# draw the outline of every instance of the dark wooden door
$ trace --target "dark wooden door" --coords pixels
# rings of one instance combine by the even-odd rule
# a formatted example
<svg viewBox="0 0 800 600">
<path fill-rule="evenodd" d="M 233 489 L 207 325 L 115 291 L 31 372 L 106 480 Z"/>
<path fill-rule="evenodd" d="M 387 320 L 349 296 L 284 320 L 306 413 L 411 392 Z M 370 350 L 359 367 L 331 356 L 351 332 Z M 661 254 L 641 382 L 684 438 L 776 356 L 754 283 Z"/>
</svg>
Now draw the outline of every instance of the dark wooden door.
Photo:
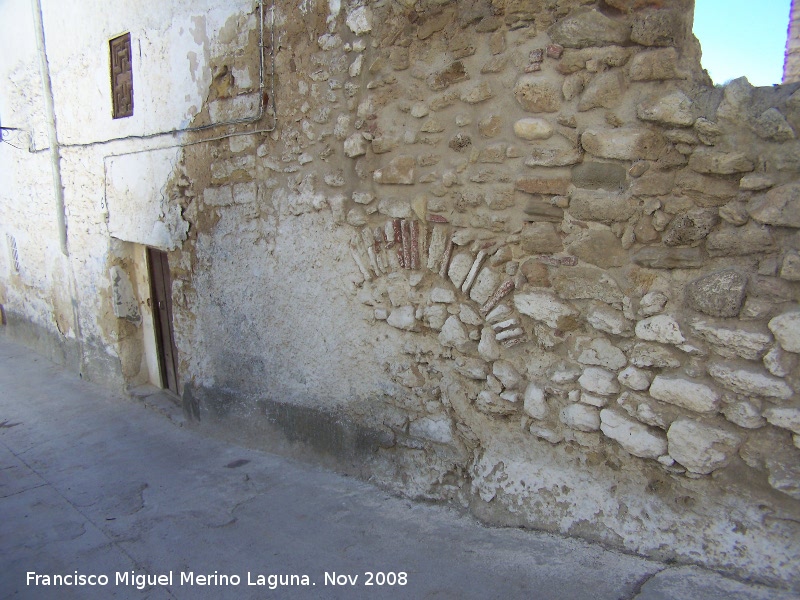
<svg viewBox="0 0 800 600">
<path fill-rule="evenodd" d="M 151 295 L 153 307 L 154 326 L 161 376 L 162 386 L 178 395 L 178 383 L 177 352 L 174 340 L 172 324 L 172 306 L 171 283 L 167 253 L 148 247 L 147 251 L 151 285 Z"/>
</svg>

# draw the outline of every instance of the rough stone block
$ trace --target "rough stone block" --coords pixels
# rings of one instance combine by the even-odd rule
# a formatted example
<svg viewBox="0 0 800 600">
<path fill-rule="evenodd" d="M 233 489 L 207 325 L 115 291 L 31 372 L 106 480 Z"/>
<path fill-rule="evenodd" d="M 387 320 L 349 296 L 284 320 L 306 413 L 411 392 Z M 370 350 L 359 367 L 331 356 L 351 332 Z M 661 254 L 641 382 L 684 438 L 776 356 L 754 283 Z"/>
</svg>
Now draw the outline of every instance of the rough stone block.
<svg viewBox="0 0 800 600">
<path fill-rule="evenodd" d="M 530 156 L 525 159 L 525 165 L 531 167 L 554 167 L 571 166 L 582 162 L 583 155 L 579 149 L 573 148 L 564 149 L 542 148 L 537 148 L 531 151 Z"/>
<path fill-rule="evenodd" d="M 686 127 L 692 126 L 697 118 L 697 113 L 691 99 L 681 91 L 677 90 L 662 97 L 649 99 L 641 103 L 637 108 L 637 115 L 640 120 L 659 123 L 667 126 Z"/>
<path fill-rule="evenodd" d="M 483 360 L 475 358 L 458 356 L 455 360 L 455 368 L 457 372 L 468 379 L 481 380 L 485 380 L 489 373 L 487 364 Z"/>
<path fill-rule="evenodd" d="M 553 127 L 547 120 L 540 118 L 535 118 L 531 117 L 517 120 L 514 125 L 514 132 L 517 137 L 527 140 L 542 140 L 550 138 L 553 134 Z"/>
<path fill-rule="evenodd" d="M 785 142 L 796 138 L 795 131 L 778 109 L 773 107 L 766 110 L 754 121 L 753 126 L 757 135 L 763 139 L 775 142 Z"/>
<path fill-rule="evenodd" d="M 662 314 L 650 317 L 640 321 L 636 324 L 635 333 L 638 338 L 647 341 L 652 341 L 667 344 L 681 344 L 685 342 L 685 339 L 676 320 L 670 316 Z"/>
<path fill-rule="evenodd" d="M 614 20 L 593 9 L 580 9 L 560 20 L 548 29 L 548 34 L 553 42 L 567 48 L 581 48 L 625 44 L 630 38 L 631 27 L 625 23 Z"/>
<path fill-rule="evenodd" d="M 428 86 L 434 91 L 441 91 L 460 81 L 468 80 L 470 78 L 462 61 L 459 60 L 452 63 L 443 69 L 430 75 L 427 79 Z"/>
<path fill-rule="evenodd" d="M 706 385 L 690 381 L 679 377 L 658 375 L 652 382 L 649 389 L 649 393 L 653 398 L 700 413 L 710 413 L 717 412 L 720 401 L 720 396 L 718 392 Z"/>
<path fill-rule="evenodd" d="M 571 404 L 562 409 L 560 413 L 560 419 L 566 426 L 579 431 L 588 432 L 597 431 L 600 427 L 600 418 L 598 409 L 584 404 Z"/>
<path fill-rule="evenodd" d="M 603 268 L 620 267 L 628 263 L 628 255 L 619 239 L 609 228 L 597 225 L 594 226 L 578 235 L 567 247 L 568 251 L 584 262 Z"/>
<path fill-rule="evenodd" d="M 700 148 L 694 151 L 689 161 L 689 168 L 699 173 L 725 175 L 750 172 L 754 170 L 754 163 L 742 152 L 723 152 L 712 149 Z"/>
<path fill-rule="evenodd" d="M 769 423 L 777 427 L 789 430 L 796 434 L 800 435 L 800 408 L 792 407 L 770 407 L 764 411 L 763 415 Z"/>
<path fill-rule="evenodd" d="M 708 368 L 709 374 L 722 386 L 734 392 L 748 396 L 774 398 L 780 400 L 786 400 L 792 397 L 793 391 L 783 380 L 752 369 L 746 369 L 719 363 L 711 363 Z"/>
<path fill-rule="evenodd" d="M 718 317 L 736 317 L 740 313 L 747 285 L 747 277 L 741 272 L 731 269 L 721 271 L 704 276 L 693 281 L 686 288 L 687 303 L 692 308 L 708 315 Z"/>
<path fill-rule="evenodd" d="M 571 182 L 569 178 L 522 178 L 515 181 L 515 189 L 531 194 L 554 195 L 563 195 L 568 192 Z"/>
<path fill-rule="evenodd" d="M 411 331 L 416 331 L 418 327 L 418 324 L 415 316 L 416 312 L 415 306 L 407 305 L 393 309 L 387 318 L 387 323 L 392 326 L 399 329 Z"/>
<path fill-rule="evenodd" d="M 586 151 L 597 157 L 632 161 L 641 159 L 654 160 L 658 159 L 666 146 L 666 142 L 662 135 L 653 130 L 641 128 L 620 128 L 607 130 L 595 129 L 588 129 L 581 135 L 581 144 Z"/>
<path fill-rule="evenodd" d="M 617 163 L 593 162 L 585 162 L 572 168 L 572 181 L 575 187 L 595 190 L 602 189 L 608 191 L 614 191 L 622 189 L 625 185 L 627 172 L 624 166 Z"/>
<path fill-rule="evenodd" d="M 601 429 L 604 435 L 616 441 L 627 451 L 635 456 L 654 459 L 667 453 L 667 440 L 665 435 L 660 431 L 633 420 L 612 409 L 605 409 L 600 411 Z"/>
<path fill-rule="evenodd" d="M 582 388 L 592 393 L 598 394 L 602 396 L 607 396 L 619 393 L 620 387 L 616 379 L 615 374 L 605 369 L 594 367 L 587 367 L 583 372 L 578 381 Z"/>
<path fill-rule="evenodd" d="M 691 326 L 693 331 L 715 347 L 717 353 L 727 358 L 741 357 L 750 360 L 759 360 L 773 342 L 772 336 L 767 333 L 723 326 L 703 320 L 695 320 Z"/>
<path fill-rule="evenodd" d="M 561 92 L 560 87 L 553 82 L 540 76 L 532 75 L 524 75 L 517 80 L 514 89 L 514 96 L 521 107 L 527 112 L 542 113 L 540 112 L 548 113 L 557 112 L 561 107 Z"/>
<path fill-rule="evenodd" d="M 520 234 L 520 240 L 523 251 L 527 254 L 547 254 L 560 252 L 563 248 L 562 239 L 558 234 L 553 223 L 547 222 L 527 223 Z"/>
<path fill-rule="evenodd" d="M 635 214 L 636 208 L 634 200 L 629 195 L 599 191 L 576 189 L 570 195 L 569 212 L 573 217 L 584 220 L 597 221 L 606 223 L 626 221 Z"/>
<path fill-rule="evenodd" d="M 666 47 L 676 45 L 679 39 L 682 22 L 681 15 L 675 10 L 650 10 L 637 13 L 632 24 L 631 41 L 644 46 L 655 46 Z"/>
<path fill-rule="evenodd" d="M 761 226 L 756 223 L 751 222 L 741 227 L 727 227 L 710 232 L 706 240 L 706 247 L 710 256 L 739 256 L 751 254 L 771 252 L 775 247 L 773 235 L 769 228 Z"/>
<path fill-rule="evenodd" d="M 681 363 L 675 352 L 666 347 L 651 343 L 641 342 L 634 345 L 628 354 L 630 362 L 635 366 L 642 368 L 647 368 L 651 367 L 660 368 L 676 368 L 680 367 Z"/>
<path fill-rule="evenodd" d="M 141 314 L 139 309 L 138 300 L 128 274 L 120 267 L 114 266 L 109 269 L 109 278 L 111 281 L 111 295 L 113 315 L 117 318 L 124 319 L 137 325 L 141 322 Z"/>
<path fill-rule="evenodd" d="M 594 365 L 613 370 L 618 370 L 625 366 L 627 362 L 627 358 L 622 351 L 607 340 L 603 338 L 579 338 L 576 342 L 576 353 L 578 353 L 577 362 L 586 365 Z"/>
<path fill-rule="evenodd" d="M 727 430 L 684 418 L 680 418 L 673 422 L 667 433 L 669 455 L 690 472 L 706 475 L 721 467 L 725 466 L 742 441 L 741 437 Z"/>
<path fill-rule="evenodd" d="M 710 209 L 693 209 L 687 213 L 677 216 L 671 221 L 664 234 L 663 239 L 664 243 L 668 246 L 688 245 L 701 240 L 705 238 L 718 223 L 719 219 L 717 211 Z"/>
<path fill-rule="evenodd" d="M 414 169 L 416 162 L 413 156 L 397 156 L 391 160 L 387 166 L 381 169 L 376 170 L 373 175 L 375 182 L 383 184 L 397 184 L 410 185 L 414 183 Z"/>
<path fill-rule="evenodd" d="M 593 299 L 609 304 L 621 304 L 623 300 L 623 294 L 618 284 L 610 275 L 600 268 L 588 265 L 580 265 L 574 267 L 558 269 L 552 278 L 553 286 L 559 296 L 565 299 Z"/>
<path fill-rule="evenodd" d="M 757 222 L 770 225 L 800 228 L 800 183 L 791 183 L 774 188 L 763 195 L 755 198 L 748 203 L 747 210 L 751 217 Z"/>
<path fill-rule="evenodd" d="M 633 334 L 633 324 L 624 315 L 622 311 L 613 308 L 607 305 L 594 302 L 590 307 L 587 314 L 587 322 L 594 328 L 600 331 L 614 335 L 628 337 Z"/>
<path fill-rule="evenodd" d="M 613 109 L 618 105 L 626 87 L 624 78 L 620 69 L 601 73 L 597 75 L 586 85 L 577 106 L 578 111 L 587 111 L 596 108 L 602 108 Z"/>
<path fill-rule="evenodd" d="M 531 291 L 529 292 L 518 292 L 514 294 L 514 304 L 519 312 L 536 320 L 541 321 L 553 328 L 558 328 L 560 323 L 565 319 L 571 317 L 577 312 L 570 306 L 551 293 L 546 291 Z"/>
<path fill-rule="evenodd" d="M 633 261 L 641 266 L 656 269 L 681 269 L 698 268 L 704 265 L 706 261 L 705 255 L 700 248 L 672 248 L 653 246 L 643 248 L 634 254 Z"/>
<path fill-rule="evenodd" d="M 629 66 L 629 76 L 632 81 L 653 81 L 674 79 L 679 77 L 678 68 L 678 56 L 676 48 L 666 48 L 637 53 L 631 60 Z"/>
<path fill-rule="evenodd" d="M 783 350 L 794 353 L 800 353 L 800 310 L 794 310 L 777 316 L 770 320 L 768 325 Z"/>
<path fill-rule="evenodd" d="M 617 380 L 623 385 L 628 388 L 639 391 L 645 391 L 650 387 L 651 381 L 651 373 L 633 366 L 629 366 L 619 373 Z"/>
</svg>

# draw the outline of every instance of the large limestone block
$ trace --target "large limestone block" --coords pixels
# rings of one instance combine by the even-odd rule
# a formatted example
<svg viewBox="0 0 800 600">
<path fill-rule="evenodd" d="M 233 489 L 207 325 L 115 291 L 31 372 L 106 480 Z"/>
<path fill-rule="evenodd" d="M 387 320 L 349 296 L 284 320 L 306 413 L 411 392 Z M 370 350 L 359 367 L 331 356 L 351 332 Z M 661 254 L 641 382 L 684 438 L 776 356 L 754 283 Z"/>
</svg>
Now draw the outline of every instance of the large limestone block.
<svg viewBox="0 0 800 600">
<path fill-rule="evenodd" d="M 773 340 L 772 336 L 767 333 L 723 326 L 703 320 L 695 320 L 691 326 L 694 332 L 713 345 L 718 353 L 727 358 L 741 357 L 750 360 L 758 360 L 766 352 Z"/>
<path fill-rule="evenodd" d="M 487 364 L 483 360 L 475 358 L 459 356 L 455 361 L 455 370 L 460 374 L 468 379 L 481 380 L 485 380 L 489 373 Z"/>
<path fill-rule="evenodd" d="M 649 393 L 653 398 L 700 413 L 715 413 L 719 407 L 720 397 L 716 391 L 706 385 L 690 381 L 681 377 L 657 375 L 650 386 Z"/>
<path fill-rule="evenodd" d="M 578 380 L 580 386 L 589 392 L 603 396 L 607 396 L 615 394 L 620 391 L 620 386 L 614 374 L 608 370 L 597 367 L 587 367 Z"/>
<path fill-rule="evenodd" d="M 754 165 L 747 155 L 742 152 L 722 152 L 717 150 L 700 148 L 694 151 L 689 161 L 689 167 L 696 172 L 707 174 L 726 175 L 753 171 Z"/>
<path fill-rule="evenodd" d="M 768 325 L 778 341 L 780 345 L 784 350 L 795 353 L 800 353 L 800 309 L 782 314 L 772 319 Z"/>
<path fill-rule="evenodd" d="M 667 347 L 657 344 L 645 342 L 641 342 L 634 345 L 629 354 L 629 358 L 632 364 L 638 367 L 643 368 L 653 367 L 660 368 L 676 368 L 680 366 L 681 362 L 674 351 Z"/>
<path fill-rule="evenodd" d="M 624 386 L 637 391 L 645 391 L 651 386 L 651 373 L 633 366 L 629 366 L 619 373 L 617 379 Z"/>
<path fill-rule="evenodd" d="M 557 22 L 548 29 L 548 34 L 554 43 L 570 48 L 581 48 L 624 44 L 629 40 L 631 27 L 623 22 L 612 19 L 593 9 L 579 9 Z"/>
<path fill-rule="evenodd" d="M 618 442 L 625 450 L 638 457 L 655 459 L 667 453 L 667 438 L 662 432 L 627 417 L 612 409 L 604 409 L 600 411 L 601 431 L 608 437 Z"/>
<path fill-rule="evenodd" d="M 562 409 L 560 416 L 560 420 L 567 426 L 578 431 L 589 432 L 597 431 L 600 427 L 600 418 L 598 409 L 584 404 L 571 404 Z"/>
<path fill-rule="evenodd" d="M 733 317 L 738 316 L 744 299 L 747 282 L 747 276 L 733 269 L 727 269 L 701 277 L 691 282 L 686 289 L 687 302 L 691 308 L 714 317 Z"/>
<path fill-rule="evenodd" d="M 553 294 L 545 291 L 532 291 L 528 292 L 519 292 L 514 295 L 514 304 L 519 312 L 536 320 L 541 321 L 553 328 L 558 328 L 561 321 L 576 314 L 576 311 L 569 305 L 562 301 Z"/>
<path fill-rule="evenodd" d="M 579 235 L 568 245 L 567 250 L 584 262 L 603 268 L 620 267 L 626 265 L 628 261 L 628 256 L 621 242 L 608 227 L 593 226 Z"/>
<path fill-rule="evenodd" d="M 796 434 L 800 435 L 800 408 L 788 407 L 771 407 L 764 411 L 764 416 L 771 425 L 789 430 Z"/>
<path fill-rule="evenodd" d="M 739 368 L 720 363 L 714 363 L 708 366 L 708 373 L 724 387 L 738 393 L 748 396 L 758 396 L 783 400 L 790 399 L 794 392 L 783 380 L 755 370 Z"/>
<path fill-rule="evenodd" d="M 586 111 L 596 108 L 604 108 L 611 109 L 616 107 L 625 91 L 625 81 L 620 69 L 613 71 L 608 71 L 597 75 L 586 87 L 578 103 L 577 107 L 579 111 Z"/>
<path fill-rule="evenodd" d="M 670 223 L 665 232 L 663 238 L 664 245 L 671 246 L 687 245 L 704 239 L 719 222 L 719 217 L 717 211 L 712 209 L 704 209 L 693 209 L 684 214 L 676 216 Z"/>
<path fill-rule="evenodd" d="M 561 107 L 561 88 L 554 82 L 549 80 L 542 76 L 532 75 L 524 75 L 517 80 L 514 89 L 514 96 L 521 107 L 527 112 L 542 113 L 548 113 L 557 112 Z"/>
<path fill-rule="evenodd" d="M 672 316 L 662 314 L 647 318 L 638 322 L 635 328 L 635 333 L 637 338 L 647 341 L 652 341 L 667 344 L 682 344 L 685 339 L 676 320 Z"/>
<path fill-rule="evenodd" d="M 373 179 L 378 183 L 385 184 L 393 184 L 410 185 L 414 183 L 414 169 L 416 162 L 413 156 L 399 156 L 392 159 L 386 167 L 376 170 L 373 175 Z"/>
<path fill-rule="evenodd" d="M 727 430 L 697 422 L 686 418 L 681 418 L 673 422 L 667 433 L 669 455 L 691 472 L 705 475 L 725 465 L 742 441 L 739 436 Z"/>
<path fill-rule="evenodd" d="M 553 127 L 547 120 L 539 118 L 530 117 L 521 119 L 515 122 L 514 127 L 514 132 L 517 137 L 527 140 L 541 140 L 550 138 L 553 134 Z"/>
<path fill-rule="evenodd" d="M 622 311 L 613 308 L 604 304 L 597 303 L 593 303 L 589 309 L 587 316 L 587 321 L 593 328 L 606 333 L 628 337 L 632 335 L 633 331 L 633 324 L 624 315 Z"/>
<path fill-rule="evenodd" d="M 548 411 L 545 392 L 543 387 L 534 382 L 530 382 L 526 388 L 524 395 L 523 408 L 526 413 L 533 418 L 539 420 L 546 418 Z"/>
<path fill-rule="evenodd" d="M 553 287 L 561 298 L 568 299 L 593 299 L 609 304 L 620 304 L 623 300 L 623 293 L 617 282 L 604 270 L 590 265 L 579 265 L 574 267 L 558 269 L 552 279 Z"/>
<path fill-rule="evenodd" d="M 445 322 L 438 336 L 439 343 L 446 347 L 453 347 L 460 351 L 464 351 L 470 345 L 470 341 L 468 333 L 466 329 L 456 315 L 451 315 Z"/>
<path fill-rule="evenodd" d="M 747 209 L 751 217 L 757 222 L 770 225 L 800 228 L 800 183 L 791 183 L 771 189 L 765 194 L 755 198 L 748 203 Z"/>
<path fill-rule="evenodd" d="M 588 129 L 581 135 L 581 144 L 586 151 L 597 157 L 624 160 L 657 160 L 665 148 L 666 143 L 662 135 L 647 128 L 620 128 L 616 129 Z"/>
<path fill-rule="evenodd" d="M 727 227 L 711 232 L 706 239 L 706 248 L 710 256 L 743 256 L 747 254 L 756 254 L 766 252 L 772 252 L 775 248 L 775 241 L 769 228 L 755 223 L 751 222 L 742 227 Z"/>
<path fill-rule="evenodd" d="M 667 47 L 675 45 L 679 39 L 682 18 L 678 11 L 662 9 L 638 12 L 634 19 L 631 34 L 631 41 L 644 46 L 656 46 Z"/>
<path fill-rule="evenodd" d="M 582 364 L 599 366 L 614 370 L 621 369 L 627 363 L 627 359 L 623 352 L 606 339 L 602 338 L 579 338 L 576 343 L 577 361 Z"/>
<path fill-rule="evenodd" d="M 632 81 L 653 81 L 674 79 L 679 77 L 678 68 L 678 55 L 676 49 L 672 47 L 638 53 L 630 60 L 629 71 L 629 76 Z"/>
<path fill-rule="evenodd" d="M 633 257 L 633 261 L 637 264 L 644 267 L 656 269 L 681 269 L 698 268 L 704 265 L 706 261 L 705 253 L 699 248 L 672 248 L 657 246 L 651 246 L 640 249 Z"/>
<path fill-rule="evenodd" d="M 408 305 L 396 308 L 388 315 L 387 323 L 392 326 L 399 329 L 411 331 L 415 331 L 418 325 L 415 316 L 416 311 L 414 307 L 415 306 Z"/>
<path fill-rule="evenodd" d="M 693 125 L 698 115 L 690 98 L 681 91 L 677 90 L 665 96 L 644 101 L 637 108 L 637 115 L 640 120 L 659 123 L 667 126 L 686 127 Z"/>
<path fill-rule="evenodd" d="M 636 213 L 636 204 L 631 197 L 622 194 L 582 189 L 575 189 L 571 195 L 569 212 L 574 218 L 608 223 L 613 222 L 626 221 Z"/>
</svg>

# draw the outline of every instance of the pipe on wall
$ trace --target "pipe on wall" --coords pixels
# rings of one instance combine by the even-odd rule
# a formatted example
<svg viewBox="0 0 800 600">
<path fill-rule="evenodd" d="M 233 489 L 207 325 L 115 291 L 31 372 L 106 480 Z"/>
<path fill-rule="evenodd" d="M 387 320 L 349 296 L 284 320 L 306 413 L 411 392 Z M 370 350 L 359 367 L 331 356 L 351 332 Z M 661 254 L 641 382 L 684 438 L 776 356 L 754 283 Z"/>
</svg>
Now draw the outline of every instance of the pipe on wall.
<svg viewBox="0 0 800 600">
<path fill-rule="evenodd" d="M 65 257 L 69 256 L 63 183 L 61 175 L 60 160 L 60 151 L 58 142 L 52 86 L 49 65 L 46 52 L 41 0 L 31 0 L 31 4 L 35 28 L 36 43 L 45 104 L 46 119 L 51 167 L 56 204 L 56 213 L 61 251 Z"/>
</svg>

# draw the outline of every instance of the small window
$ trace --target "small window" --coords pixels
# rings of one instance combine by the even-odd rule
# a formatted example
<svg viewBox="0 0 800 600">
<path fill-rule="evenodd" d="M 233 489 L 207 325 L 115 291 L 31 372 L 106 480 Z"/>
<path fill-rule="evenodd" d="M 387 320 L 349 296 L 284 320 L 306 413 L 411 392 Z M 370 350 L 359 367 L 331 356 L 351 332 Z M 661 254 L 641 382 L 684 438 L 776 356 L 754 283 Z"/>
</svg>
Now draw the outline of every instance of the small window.
<svg viewBox="0 0 800 600">
<path fill-rule="evenodd" d="M 114 119 L 128 117 L 133 115 L 133 87 L 131 45 L 130 32 L 109 41 L 110 49 L 111 83 L 112 93 L 112 113 Z"/>
</svg>

